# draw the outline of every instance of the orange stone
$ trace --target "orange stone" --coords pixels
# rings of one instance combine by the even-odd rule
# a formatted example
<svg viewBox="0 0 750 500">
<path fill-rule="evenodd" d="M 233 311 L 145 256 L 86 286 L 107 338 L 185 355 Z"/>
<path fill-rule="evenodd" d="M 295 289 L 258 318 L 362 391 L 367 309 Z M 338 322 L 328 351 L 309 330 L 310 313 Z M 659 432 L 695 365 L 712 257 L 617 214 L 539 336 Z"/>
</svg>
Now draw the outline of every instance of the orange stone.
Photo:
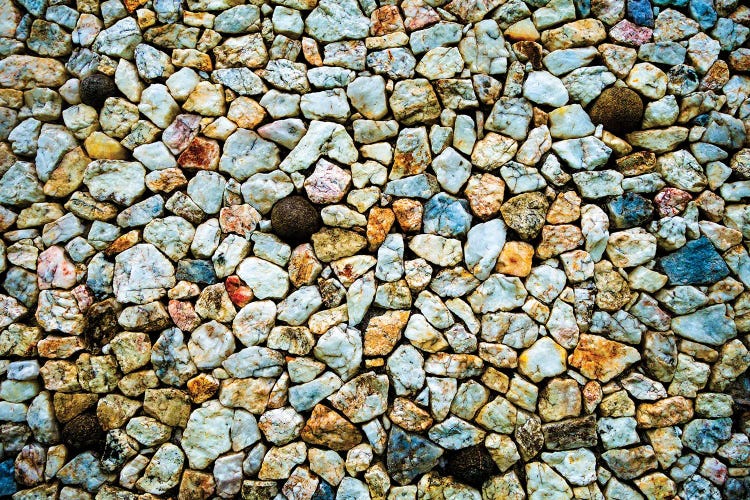
<svg viewBox="0 0 750 500">
<path fill-rule="evenodd" d="M 370 251 L 374 251 L 383 243 L 395 220 L 395 216 L 393 210 L 389 208 L 385 208 L 373 207 L 370 211 L 368 219 L 366 236 L 369 244 Z"/>
<path fill-rule="evenodd" d="M 422 224 L 423 206 L 419 201 L 411 199 L 400 199 L 393 202 L 393 211 L 398 222 L 401 228 L 404 232 L 415 232 L 420 230 Z"/>
<path fill-rule="evenodd" d="M 513 276 L 523 277 L 528 276 L 531 270 L 534 251 L 533 246 L 528 243 L 515 241 L 511 241 L 505 243 L 497 261 L 495 269 L 497 272 Z"/>
<path fill-rule="evenodd" d="M 396 344 L 401 338 L 402 332 L 409 318 L 409 311 L 401 310 L 396 310 L 392 311 L 387 311 L 381 315 L 371 317 L 364 334 L 364 354 L 367 356 L 383 356 L 389 354 L 394 348 Z"/>
</svg>

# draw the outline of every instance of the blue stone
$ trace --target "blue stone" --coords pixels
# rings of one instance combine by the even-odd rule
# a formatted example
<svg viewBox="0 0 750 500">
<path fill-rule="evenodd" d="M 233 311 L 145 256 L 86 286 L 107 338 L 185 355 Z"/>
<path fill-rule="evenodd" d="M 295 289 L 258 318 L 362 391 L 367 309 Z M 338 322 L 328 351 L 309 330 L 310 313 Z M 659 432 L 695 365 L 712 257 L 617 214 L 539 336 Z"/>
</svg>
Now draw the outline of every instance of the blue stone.
<svg viewBox="0 0 750 500">
<path fill-rule="evenodd" d="M 120 226 L 125 228 L 142 226 L 147 224 L 156 218 L 161 216 L 164 211 L 164 201 L 161 195 L 154 195 L 122 211 L 117 217 L 117 221 Z"/>
<path fill-rule="evenodd" d="M 732 418 L 721 418 L 719 419 L 695 419 L 685 426 L 682 438 L 683 444 L 695 451 L 704 454 L 712 454 L 716 452 L 720 445 L 731 437 Z"/>
<path fill-rule="evenodd" d="M 718 499 L 722 498 L 719 489 L 710 482 L 710 481 L 698 474 L 693 473 L 693 474 L 686 478 L 682 486 L 681 491 L 682 494 L 680 498 L 689 499 Z M 741 500 L 747 500 L 745 497 Z"/>
<path fill-rule="evenodd" d="M 470 228 L 472 217 L 469 210 L 469 203 L 465 200 L 459 199 L 444 193 L 439 193 L 428 200 L 424 207 L 423 226 L 425 233 L 437 234 L 446 237 L 454 237 L 466 234 Z"/>
<path fill-rule="evenodd" d="M 669 278 L 670 285 L 706 285 L 714 283 L 729 275 L 729 270 L 725 262 L 708 239 L 704 236 L 696 240 L 691 241 L 676 251 L 660 259 L 661 266 Z"/>
<path fill-rule="evenodd" d="M 642 225 L 651 218 L 654 208 L 653 203 L 646 198 L 638 194 L 629 192 L 614 198 L 608 203 L 608 208 L 610 215 L 610 219 L 614 226 L 619 229 L 627 229 Z"/>
<path fill-rule="evenodd" d="M 9 295 L 15 298 L 28 307 L 32 307 L 37 301 L 39 292 L 36 274 L 19 267 L 12 267 L 7 272 L 3 285 Z"/>
<path fill-rule="evenodd" d="M 580 18 L 589 16 L 591 9 L 591 0 L 574 0 L 574 2 L 579 19 Z"/>
<path fill-rule="evenodd" d="M 14 477 L 14 460 L 11 459 L 0 462 L 0 496 L 9 496 L 17 492 L 17 486 Z"/>
<path fill-rule="evenodd" d="M 630 21 L 639 26 L 654 27 L 654 21 L 653 12 L 650 0 L 628 0 L 627 5 L 627 16 Z"/>
<path fill-rule="evenodd" d="M 688 0 L 653 0 L 653 4 L 657 6 L 664 7 L 672 6 L 673 7 L 683 7 L 688 4 Z"/>
<path fill-rule="evenodd" d="M 387 468 L 393 479 L 402 485 L 406 485 L 418 476 L 434 469 L 444 450 L 424 437 L 414 434 L 407 433 L 394 424 L 389 437 L 387 452 Z"/>
<path fill-rule="evenodd" d="M 207 260 L 196 260 L 184 259 L 179 261 L 175 275 L 178 281 L 184 280 L 195 283 L 212 285 L 218 282 L 215 272 L 214 267 L 212 262 Z"/>
<path fill-rule="evenodd" d="M 434 194 L 439 191 L 439 186 L 435 178 L 426 174 L 419 174 L 399 179 L 393 180 L 388 182 L 385 189 L 385 194 L 398 197 L 407 197 L 427 199 Z"/>
<path fill-rule="evenodd" d="M 334 500 L 335 496 L 334 490 L 330 484 L 325 481 L 321 480 L 320 481 L 316 490 L 310 500 Z"/>
<path fill-rule="evenodd" d="M 714 7 L 713 0 L 690 0 L 689 5 L 690 16 L 699 23 L 700 27 L 704 30 L 706 30 L 714 25 L 718 19 L 718 15 Z"/>
<path fill-rule="evenodd" d="M 722 17 L 718 19 L 715 27 L 711 34 L 713 38 L 720 42 L 721 50 L 726 51 L 731 51 L 743 44 L 748 36 L 750 29 L 738 23 L 734 23 L 731 19 Z"/>
<path fill-rule="evenodd" d="M 750 476 L 743 476 L 745 477 L 732 478 L 728 478 L 724 488 L 724 495 L 727 500 L 745 500 L 750 498 Z"/>
<path fill-rule="evenodd" d="M 709 120 L 710 116 L 707 112 L 702 114 L 698 115 L 693 119 L 693 124 L 699 126 L 706 126 Z"/>
</svg>

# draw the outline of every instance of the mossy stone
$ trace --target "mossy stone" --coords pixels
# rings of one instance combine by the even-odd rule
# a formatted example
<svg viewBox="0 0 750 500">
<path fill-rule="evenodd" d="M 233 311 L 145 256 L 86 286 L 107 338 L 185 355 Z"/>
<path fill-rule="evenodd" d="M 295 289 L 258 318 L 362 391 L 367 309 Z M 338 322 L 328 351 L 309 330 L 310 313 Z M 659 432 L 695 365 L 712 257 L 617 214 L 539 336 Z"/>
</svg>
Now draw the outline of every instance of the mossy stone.
<svg viewBox="0 0 750 500">
<path fill-rule="evenodd" d="M 497 467 L 490 454 L 483 445 L 476 445 L 455 451 L 448 456 L 445 468 L 445 473 L 454 477 L 458 481 L 479 488 L 481 487 L 483 483 L 493 475 L 498 473 Z"/>
<path fill-rule="evenodd" d="M 297 244 L 308 241 L 312 235 L 320 229 L 320 217 L 316 208 L 304 197 L 295 195 L 284 198 L 277 202 L 273 207 L 271 214 L 271 223 L 274 233 L 280 238 L 290 244 Z"/>
<path fill-rule="evenodd" d="M 639 128 L 644 112 L 643 102 L 640 96 L 634 91 L 626 87 L 610 87 L 602 92 L 590 109 L 589 113 L 593 123 L 603 125 L 604 129 L 616 135 L 629 132 Z"/>
<path fill-rule="evenodd" d="M 100 110 L 107 98 L 117 95 L 117 88 L 113 80 L 109 77 L 103 74 L 98 73 L 85 77 L 80 83 L 79 92 L 82 103 L 86 104 Z"/>
<path fill-rule="evenodd" d="M 101 451 L 104 447 L 106 434 L 101 427 L 97 418 L 94 414 L 85 413 L 75 417 L 65 424 L 63 431 L 63 438 L 66 444 L 73 450 L 78 452 L 87 450 L 96 451 Z"/>
</svg>

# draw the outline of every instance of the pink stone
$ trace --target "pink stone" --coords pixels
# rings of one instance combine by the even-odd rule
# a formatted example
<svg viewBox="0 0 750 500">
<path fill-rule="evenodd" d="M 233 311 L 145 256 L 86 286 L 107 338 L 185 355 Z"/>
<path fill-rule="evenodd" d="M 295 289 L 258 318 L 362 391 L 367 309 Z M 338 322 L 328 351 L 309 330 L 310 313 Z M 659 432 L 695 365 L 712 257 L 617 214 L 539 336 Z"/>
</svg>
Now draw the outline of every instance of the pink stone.
<svg viewBox="0 0 750 500">
<path fill-rule="evenodd" d="M 42 290 L 54 288 L 60 288 L 69 289 L 76 285 L 76 269 L 74 264 L 67 257 L 63 248 L 58 246 L 52 246 L 40 254 L 37 261 L 38 286 Z"/>
<path fill-rule="evenodd" d="M 91 291 L 85 285 L 81 284 L 73 289 L 72 292 L 78 304 L 78 306 L 81 312 L 85 312 L 94 302 L 94 297 Z"/>
<path fill-rule="evenodd" d="M 162 141 L 170 150 L 174 154 L 178 154 L 185 150 L 196 135 L 200 126 L 201 117 L 197 115 L 182 114 L 177 116 L 173 122 L 166 128 L 162 134 Z"/>
<path fill-rule="evenodd" d="M 168 306 L 168 311 L 170 316 L 177 327 L 184 331 L 192 331 L 200 325 L 201 321 L 199 317 L 195 311 L 191 302 L 186 301 L 170 300 Z"/>
<path fill-rule="evenodd" d="M 262 217 L 255 208 L 248 204 L 237 205 L 221 208 L 220 215 L 219 221 L 223 233 L 235 233 L 243 236 L 248 239 L 252 233 L 256 228 Z"/>
<path fill-rule="evenodd" d="M 706 457 L 702 465 L 700 471 L 701 475 L 705 477 L 715 484 L 720 486 L 726 481 L 728 474 L 728 467 L 720 461 L 713 457 Z"/>
<path fill-rule="evenodd" d="M 639 26 L 625 19 L 624 19 L 612 27 L 609 33 L 610 37 L 616 42 L 629 46 L 638 47 L 650 41 L 653 34 L 653 30 L 647 27 Z"/>
<path fill-rule="evenodd" d="M 312 175 L 305 180 L 304 185 L 308 197 L 311 202 L 320 204 L 337 203 L 343 198 L 347 191 L 351 181 L 351 177 L 350 173 L 322 158 L 318 162 Z"/>
<path fill-rule="evenodd" d="M 670 217 L 678 215 L 684 211 L 692 198 L 688 192 L 676 188 L 668 187 L 660 191 L 654 198 L 654 202 L 661 217 Z"/>
<path fill-rule="evenodd" d="M 407 31 L 412 31 L 421 29 L 440 21 L 440 17 L 436 11 L 422 0 L 405 0 L 400 4 L 406 17 L 404 24 Z"/>
</svg>

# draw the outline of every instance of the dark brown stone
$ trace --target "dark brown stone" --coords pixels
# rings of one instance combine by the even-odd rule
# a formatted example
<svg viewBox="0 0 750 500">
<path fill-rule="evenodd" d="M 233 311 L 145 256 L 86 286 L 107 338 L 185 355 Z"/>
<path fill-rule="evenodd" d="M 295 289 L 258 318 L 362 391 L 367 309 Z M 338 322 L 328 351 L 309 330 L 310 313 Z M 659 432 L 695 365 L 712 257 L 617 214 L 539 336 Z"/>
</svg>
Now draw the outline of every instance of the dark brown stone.
<svg viewBox="0 0 750 500">
<path fill-rule="evenodd" d="M 591 447 L 597 445 L 596 418 L 592 415 L 589 416 L 569 419 L 557 422 L 546 424 L 542 426 L 546 447 L 551 450 L 567 450 L 585 447 Z"/>
<path fill-rule="evenodd" d="M 602 124 L 606 130 L 616 135 L 626 133 L 639 128 L 643 116 L 644 108 L 642 99 L 636 92 L 626 87 L 610 87 L 602 92 L 590 109 L 589 114 L 594 124 Z"/>
<path fill-rule="evenodd" d="M 514 43 L 512 47 L 521 60 L 530 62 L 535 70 L 539 70 L 543 68 L 542 61 L 543 49 L 541 45 L 535 42 L 525 40 Z"/>
<path fill-rule="evenodd" d="M 92 305 L 86 312 L 86 327 L 84 331 L 84 337 L 92 353 L 97 354 L 101 352 L 101 347 L 110 342 L 120 329 L 117 319 L 122 308 L 113 297 Z"/>
<path fill-rule="evenodd" d="M 84 78 L 80 83 L 79 91 L 81 102 L 97 109 L 102 107 L 107 98 L 117 95 L 117 88 L 113 80 L 106 75 L 97 73 Z"/>
<path fill-rule="evenodd" d="M 475 487 L 480 488 L 485 481 L 498 472 L 497 467 L 490 454 L 483 445 L 477 445 L 458 450 L 450 454 L 447 458 L 445 472 L 453 477 L 460 482 L 468 484 Z"/>
<path fill-rule="evenodd" d="M 63 429 L 63 438 L 66 444 L 73 450 L 79 452 L 88 450 L 97 451 L 102 451 L 104 448 L 106 434 L 102 429 L 96 416 L 92 414 L 86 413 L 77 416 L 68 422 Z"/>
<path fill-rule="evenodd" d="M 295 195 L 287 197 L 277 202 L 273 207 L 271 214 L 271 224 L 275 234 L 288 243 L 293 244 L 297 244 L 308 241 L 312 235 L 320 229 L 320 218 L 317 209 L 304 197 Z"/>
</svg>

